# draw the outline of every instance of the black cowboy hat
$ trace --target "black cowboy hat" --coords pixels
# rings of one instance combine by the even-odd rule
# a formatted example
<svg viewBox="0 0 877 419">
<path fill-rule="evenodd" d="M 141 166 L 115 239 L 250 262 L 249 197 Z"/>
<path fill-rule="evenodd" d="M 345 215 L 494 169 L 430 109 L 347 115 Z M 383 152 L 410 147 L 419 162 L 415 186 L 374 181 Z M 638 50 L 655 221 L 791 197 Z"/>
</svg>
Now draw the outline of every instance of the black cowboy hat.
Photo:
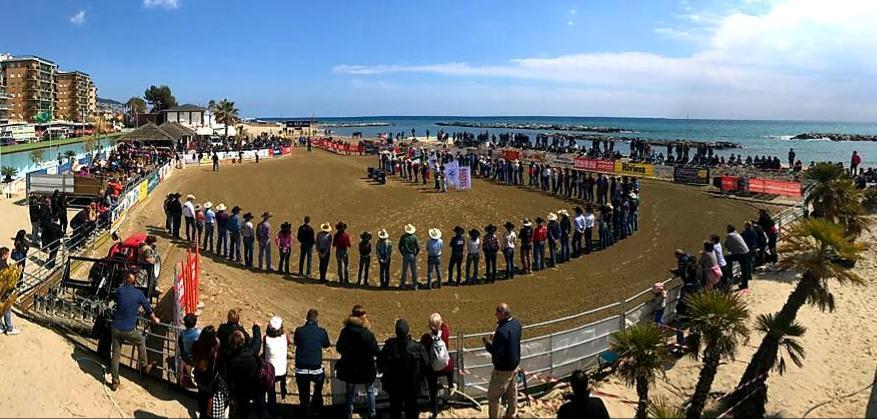
<svg viewBox="0 0 877 419">
<path fill-rule="evenodd" d="M 574 209 L 575 212 L 578 213 L 582 213 L 583 211 L 581 207 L 580 206 L 576 206 Z"/>
<path fill-rule="evenodd" d="M 236 214 L 240 212 L 242 208 L 241 208 L 238 206 L 234 206 L 231 210 L 231 212 Z"/>
<path fill-rule="evenodd" d="M 535 221 L 537 224 L 541 224 L 544 223 L 545 220 L 544 219 L 540 217 L 536 217 L 535 220 Z"/>
<path fill-rule="evenodd" d="M 346 230 L 347 226 L 344 222 L 338 222 L 335 227 L 337 229 L 335 230 L 341 231 Z"/>
<path fill-rule="evenodd" d="M 363 232 L 359 237 L 365 240 L 369 240 L 372 239 L 372 234 L 368 232 Z"/>
<path fill-rule="evenodd" d="M 465 232 L 465 228 L 464 230 L 461 226 L 455 226 L 453 229 L 454 232 L 460 234 Z"/>
<path fill-rule="evenodd" d="M 254 216 L 249 211 L 242 216 L 245 220 L 250 220 L 254 218 Z"/>
<path fill-rule="evenodd" d="M 509 221 L 507 221 L 503 226 L 510 229 L 514 229 L 515 228 L 514 224 Z"/>
<path fill-rule="evenodd" d="M 280 230 L 284 232 L 288 232 L 291 231 L 291 225 L 289 222 L 285 222 L 281 224 L 280 229 Z"/>
<path fill-rule="evenodd" d="M 490 224 L 485 227 L 485 231 L 490 233 L 491 232 L 495 232 L 497 229 L 496 225 Z"/>
<path fill-rule="evenodd" d="M 472 237 L 476 237 L 480 236 L 480 232 L 476 229 L 472 229 L 469 231 L 469 235 Z"/>
</svg>

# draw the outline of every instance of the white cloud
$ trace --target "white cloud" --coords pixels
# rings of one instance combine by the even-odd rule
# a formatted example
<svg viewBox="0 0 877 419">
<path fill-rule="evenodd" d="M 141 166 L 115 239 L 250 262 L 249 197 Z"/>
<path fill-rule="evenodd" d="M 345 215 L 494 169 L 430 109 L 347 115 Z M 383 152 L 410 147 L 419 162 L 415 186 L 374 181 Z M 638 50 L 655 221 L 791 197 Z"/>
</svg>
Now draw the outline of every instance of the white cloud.
<svg viewBox="0 0 877 419">
<path fill-rule="evenodd" d="M 166 9 L 177 9 L 179 6 L 179 0 L 143 0 L 143 6 L 146 8 L 160 7 Z"/>
<path fill-rule="evenodd" d="M 569 26 L 574 26 L 574 22 L 572 21 L 568 21 L 567 24 Z"/>
<path fill-rule="evenodd" d="M 570 14 L 575 15 L 576 13 L 576 9 L 570 9 L 569 12 Z"/>
<path fill-rule="evenodd" d="M 714 117 L 850 119 L 872 120 L 877 111 L 877 103 L 872 99 L 877 93 L 877 45 L 873 41 L 877 36 L 877 2 L 804 0 L 784 0 L 776 2 L 759 16 L 733 11 L 715 19 L 715 29 L 703 39 L 699 50 L 687 56 L 673 57 L 650 52 L 634 51 L 572 54 L 547 58 L 519 58 L 496 64 L 473 64 L 460 62 L 420 65 L 341 65 L 333 68 L 334 73 L 368 75 L 402 73 L 428 73 L 461 78 L 495 78 L 517 80 L 563 90 L 571 102 L 577 92 L 592 98 L 595 92 L 613 91 L 616 95 L 601 94 L 600 98 L 627 110 L 624 114 L 640 114 L 642 110 L 654 110 L 654 102 L 671 108 L 709 110 Z M 666 36 L 694 38 L 697 34 L 665 28 L 656 32 Z M 698 14 L 700 21 L 712 19 Z M 633 98 L 653 100 L 649 104 Z M 537 100 L 528 106 L 541 106 Z"/>
<path fill-rule="evenodd" d="M 85 23 L 86 19 L 86 12 L 83 10 L 79 10 L 79 11 L 70 17 L 69 20 L 72 24 L 77 25 L 81 25 Z"/>
</svg>

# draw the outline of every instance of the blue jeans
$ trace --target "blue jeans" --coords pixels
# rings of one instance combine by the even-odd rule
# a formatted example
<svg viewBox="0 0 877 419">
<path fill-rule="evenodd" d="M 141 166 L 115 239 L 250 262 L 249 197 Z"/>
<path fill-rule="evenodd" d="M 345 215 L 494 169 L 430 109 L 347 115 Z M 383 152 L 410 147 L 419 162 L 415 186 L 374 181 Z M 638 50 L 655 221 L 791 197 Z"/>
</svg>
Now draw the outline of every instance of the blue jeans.
<svg viewBox="0 0 877 419">
<path fill-rule="evenodd" d="M 545 244 L 544 240 L 539 242 L 534 242 L 533 247 L 533 269 L 537 271 L 544 269 L 544 256 Z"/>
<path fill-rule="evenodd" d="M 204 237 L 202 247 L 203 250 L 213 252 L 214 250 L 213 235 L 214 237 L 214 223 L 206 223 L 204 229 Z"/>
<path fill-rule="evenodd" d="M 427 289 L 432 289 L 432 273 L 434 269 L 436 275 L 437 281 L 437 287 L 440 288 L 442 281 L 441 255 L 437 255 L 433 256 L 428 256 L 427 265 Z"/>
<path fill-rule="evenodd" d="M 553 268 L 557 263 L 557 240 L 549 240 L 548 243 L 549 252 L 548 255 L 548 260 Z"/>
<path fill-rule="evenodd" d="M 338 249 L 340 250 L 336 250 L 336 258 L 338 273 L 339 282 L 343 284 L 349 284 L 349 259 L 347 251 Z"/>
<path fill-rule="evenodd" d="M 263 268 L 263 257 L 267 263 L 265 269 L 270 270 L 272 269 L 271 248 L 271 244 L 270 240 L 264 243 L 259 243 L 259 250 L 258 257 L 259 269 L 262 270 Z"/>
<path fill-rule="evenodd" d="M 237 262 L 241 262 L 242 248 L 242 238 L 239 232 L 229 232 L 229 247 L 228 258 Z"/>
<path fill-rule="evenodd" d="M 405 287 L 407 282 L 407 274 L 409 270 L 411 271 L 412 283 L 415 289 L 419 288 L 418 287 L 417 275 L 416 260 L 416 256 L 412 254 L 403 254 L 402 263 L 402 274 L 401 278 L 400 287 L 401 288 Z"/>
<path fill-rule="evenodd" d="M 246 267 L 253 267 L 254 245 L 255 240 L 254 237 L 243 237 L 244 255 L 244 262 Z"/>
<path fill-rule="evenodd" d="M 585 246 L 585 250 L 584 248 L 585 253 L 589 253 L 591 252 L 593 248 L 593 244 L 592 233 L 593 228 L 586 228 L 584 234 Z"/>
<path fill-rule="evenodd" d="M 477 282 L 478 278 L 478 265 L 479 267 L 480 254 L 475 254 L 471 253 L 467 254 L 466 261 L 466 283 Z M 470 268 L 474 266 L 474 275 L 470 275 Z"/>
<path fill-rule="evenodd" d="M 371 256 L 369 255 L 364 256 L 360 255 L 358 270 L 358 281 L 357 285 L 368 285 L 368 280 L 369 272 L 371 261 Z"/>
<path fill-rule="evenodd" d="M 505 272 L 506 270 L 506 279 L 510 279 L 514 277 L 515 270 L 514 263 L 514 248 L 507 248 L 503 250 L 503 253 L 506 265 Z"/>
<path fill-rule="evenodd" d="M 305 261 L 307 262 L 305 271 L 307 276 L 310 277 L 311 273 L 312 257 L 314 245 L 301 245 L 300 248 L 299 267 L 298 274 L 301 276 L 305 267 Z"/>
<path fill-rule="evenodd" d="M 570 247 L 569 236 L 565 237 L 567 238 L 561 237 L 560 242 L 560 254 L 559 258 L 562 263 L 568 262 L 570 259 Z"/>
<path fill-rule="evenodd" d="M 375 388 L 374 383 L 370 383 L 368 384 L 364 384 L 367 396 L 368 416 L 371 417 L 376 417 Z M 356 384 L 350 383 L 346 383 L 346 394 L 345 401 L 348 418 L 352 418 L 353 410 L 353 403 L 355 395 L 355 390 Z"/>
<path fill-rule="evenodd" d="M 230 252 L 230 246 L 228 242 L 228 236 L 227 229 L 223 227 L 218 227 L 217 232 L 216 249 L 216 253 L 220 256 L 227 256 Z"/>
<path fill-rule="evenodd" d="M 12 307 L 9 307 L 3 315 L 2 320 L 2 324 L 0 324 L 0 331 L 5 332 L 14 330 L 12 319 Z"/>
</svg>

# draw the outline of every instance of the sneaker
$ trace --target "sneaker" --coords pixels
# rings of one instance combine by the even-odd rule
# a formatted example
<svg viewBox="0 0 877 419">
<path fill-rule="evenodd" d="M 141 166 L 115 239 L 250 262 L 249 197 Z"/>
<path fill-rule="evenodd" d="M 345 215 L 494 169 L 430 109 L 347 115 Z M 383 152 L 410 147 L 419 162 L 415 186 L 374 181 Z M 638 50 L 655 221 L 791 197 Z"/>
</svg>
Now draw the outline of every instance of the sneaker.
<svg viewBox="0 0 877 419">
<path fill-rule="evenodd" d="M 5 331 L 6 335 L 10 336 L 20 334 L 22 330 L 14 328 L 10 330 Z"/>
</svg>

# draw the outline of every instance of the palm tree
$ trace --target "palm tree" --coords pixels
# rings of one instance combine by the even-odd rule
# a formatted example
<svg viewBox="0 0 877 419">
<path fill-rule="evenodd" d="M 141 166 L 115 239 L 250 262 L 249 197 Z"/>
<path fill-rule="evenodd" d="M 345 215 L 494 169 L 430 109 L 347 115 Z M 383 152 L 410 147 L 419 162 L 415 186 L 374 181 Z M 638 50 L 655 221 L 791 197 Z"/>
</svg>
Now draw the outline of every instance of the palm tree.
<svg viewBox="0 0 877 419">
<path fill-rule="evenodd" d="M 749 311 L 745 302 L 735 293 L 726 293 L 716 290 L 705 290 L 686 297 L 686 301 L 689 307 L 689 323 L 696 350 L 691 353 L 697 358 L 703 349 L 703 364 L 694 393 L 691 397 L 685 416 L 690 419 L 700 418 L 721 359 L 733 359 L 740 343 L 748 340 L 749 332 L 746 322 L 749 316 Z"/>
<path fill-rule="evenodd" d="M 238 114 L 239 110 L 235 107 L 235 103 L 226 99 L 222 99 L 219 103 L 214 102 L 208 105 L 214 113 L 217 122 L 224 124 L 225 128 L 224 136 L 224 140 L 227 141 L 228 133 L 228 127 L 238 122 L 239 118 Z"/>
<path fill-rule="evenodd" d="M 66 152 L 65 150 L 64 156 L 68 158 L 68 159 L 72 164 L 72 162 L 76 155 L 76 152 L 72 150 L 67 150 Z"/>
<path fill-rule="evenodd" d="M 796 286 L 779 312 L 775 315 L 774 322 L 780 325 L 793 325 L 799 309 L 806 303 L 811 303 L 823 311 L 833 311 L 835 307 L 834 297 L 829 290 L 829 284 L 833 280 L 840 284 L 849 284 L 860 285 L 865 281 L 857 274 L 849 270 L 843 260 L 854 261 L 859 259 L 864 246 L 852 242 L 841 225 L 835 224 L 823 218 L 800 221 L 792 225 L 778 251 L 784 256 L 777 265 L 782 269 L 792 269 L 802 274 L 797 279 Z M 741 378 L 736 395 L 730 399 L 730 404 L 738 403 L 746 392 L 744 387 L 757 379 L 763 383 L 772 368 L 776 365 L 779 350 L 783 343 L 780 335 L 768 333 L 763 339 Z M 766 397 L 756 402 L 751 401 L 741 406 L 763 412 Z M 758 414 L 747 412 L 742 416 L 747 417 Z"/>
<path fill-rule="evenodd" d="M 30 151 L 29 156 L 32 162 L 36 165 L 40 164 L 43 160 L 45 154 L 45 150 L 43 149 L 35 149 Z"/>
<path fill-rule="evenodd" d="M 642 322 L 620 331 L 613 333 L 610 345 L 611 350 L 619 354 L 616 370 L 628 386 L 635 385 L 638 396 L 638 400 L 636 418 L 641 419 L 646 418 L 649 401 L 648 395 L 650 383 L 654 382 L 657 373 L 663 370 L 663 364 L 669 357 L 669 350 L 667 342 L 669 335 L 665 330 L 650 322 Z"/>
<path fill-rule="evenodd" d="M 8 183 L 12 182 L 13 178 L 18 175 L 18 169 L 12 166 L 3 166 L 0 169 L 0 174 L 3 178 L 3 183 Z"/>
<path fill-rule="evenodd" d="M 650 401 L 647 412 L 649 417 L 657 419 L 675 419 L 683 417 L 685 414 L 685 410 L 671 403 L 667 398 L 662 397 L 658 397 L 654 400 Z"/>
<path fill-rule="evenodd" d="M 852 238 L 856 238 L 867 228 L 866 222 L 863 218 L 865 212 L 862 203 L 863 195 L 861 190 L 857 188 L 852 180 L 841 167 L 830 163 L 820 163 L 806 172 L 806 178 L 814 182 L 810 188 L 804 200 L 805 207 L 812 205 L 814 216 L 824 218 L 843 225 L 847 234 Z"/>
</svg>

